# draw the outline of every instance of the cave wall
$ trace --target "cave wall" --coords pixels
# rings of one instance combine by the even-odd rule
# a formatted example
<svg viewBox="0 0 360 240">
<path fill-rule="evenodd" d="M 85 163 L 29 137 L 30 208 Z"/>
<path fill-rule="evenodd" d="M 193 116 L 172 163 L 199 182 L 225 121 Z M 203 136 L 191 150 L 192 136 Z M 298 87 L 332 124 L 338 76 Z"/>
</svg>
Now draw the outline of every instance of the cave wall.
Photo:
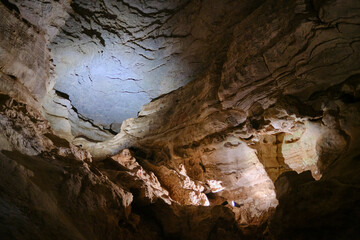
<svg viewBox="0 0 360 240">
<path fill-rule="evenodd" d="M 288 127 L 284 114 L 296 121 L 296 117 L 318 120 L 326 109 L 330 110 L 332 103 L 318 93 L 325 93 L 332 86 L 344 87 L 340 92 L 356 94 L 359 63 L 355 60 L 359 57 L 357 24 L 358 18 L 356 14 L 356 2 L 349 1 L 338 10 L 340 3 L 326 3 L 315 8 L 309 1 L 285 3 L 269 1 L 235 27 L 239 33 L 235 33 L 231 46 L 226 52 L 227 56 L 213 59 L 213 64 L 206 74 L 184 87 L 153 101 L 142 108 L 138 118 L 130 119 L 123 123 L 122 131 L 115 139 L 133 139 L 133 145 L 150 143 L 155 146 L 158 141 L 160 145 L 187 145 L 214 133 L 223 131 L 249 120 L 251 125 L 246 134 L 250 135 L 251 130 L 259 130 L 266 121 L 272 121 L 273 131 L 292 132 L 290 123 Z M 289 59 L 277 67 L 266 67 L 264 56 L 277 53 L 276 59 Z M 256 35 L 250 38 L 256 28 L 261 36 L 270 36 L 265 39 Z M 320 13 L 325 16 L 329 16 L 329 20 L 316 18 Z M 344 81 L 355 82 L 355 86 L 350 86 Z M 330 17 L 330 15 L 335 13 L 344 15 Z M 238 78 L 243 78 L 243 81 L 234 81 Z M 242 73 L 234 71 L 241 68 Z M 323 98 L 317 103 L 316 98 Z M 220 75 L 222 82 L 217 81 Z M 267 34 L 274 31 L 272 35 Z"/>
<path fill-rule="evenodd" d="M 239 9 L 226 2 L 216 3 L 227 7 L 212 9 L 196 1 L 165 5 L 154 2 L 116 2 L 121 8 L 111 8 L 112 1 L 85 2 L 51 1 L 10 1 L 18 7 L 12 12 L 0 4 L 1 17 L 0 62 L 1 75 L 0 142 L 2 171 L 0 175 L 1 205 L 0 234 L 10 239 L 56 238 L 69 239 L 140 239 L 242 239 L 348 239 L 358 235 L 359 201 L 358 186 L 360 117 L 359 8 L 359 1 L 270 1 L 245 4 Z M 158 53 L 157 59 L 161 59 L 165 51 L 176 52 L 168 60 L 172 64 L 159 67 L 171 84 L 163 93 L 159 87 L 151 102 L 143 106 L 137 117 L 125 120 L 120 127 L 121 117 L 115 113 L 112 120 L 99 125 L 94 116 L 99 114 L 98 107 L 91 105 L 93 117 L 77 105 L 67 88 L 98 76 L 99 83 L 103 76 L 80 70 L 66 67 L 90 62 L 99 67 L 118 52 L 105 49 L 114 38 L 121 43 L 117 50 L 131 48 L 134 54 L 132 64 L 141 60 L 144 73 L 149 66 L 160 64 L 141 55 Z M 205 45 L 197 44 L 192 34 L 175 49 L 169 50 L 179 38 L 170 34 L 165 36 L 161 32 L 172 31 L 173 21 L 182 19 L 179 29 L 194 26 L 206 29 L 200 22 L 208 24 L 220 18 L 220 23 L 208 25 L 214 36 Z M 126 24 L 138 24 L 137 13 L 148 20 L 158 19 L 149 27 L 146 21 L 140 24 L 140 33 L 129 25 L 122 26 L 120 33 L 109 32 L 110 27 L 117 27 L 115 19 L 121 16 Z M 194 59 L 205 59 L 186 74 L 182 70 L 171 76 L 172 68 Z M 152 41 L 170 38 L 167 47 L 158 51 L 145 51 Z M 181 17 L 192 16 L 195 8 L 200 13 L 187 22 Z M 156 37 L 147 32 L 152 26 L 158 30 Z M 201 19 L 210 13 L 216 15 L 209 20 Z M 50 57 L 54 59 L 55 69 L 52 73 Z M 112 9 L 124 9 L 122 13 L 112 13 Z M 144 46 L 141 38 L 151 38 Z M 186 43 L 195 41 L 194 50 Z M 67 56 L 76 64 L 65 62 Z M 82 45 L 91 53 L 79 50 Z M 158 76 L 149 74 L 147 81 Z M 159 96 L 180 86 L 176 91 Z M 125 71 L 124 65 L 115 65 Z M 128 39 L 116 38 L 117 34 Z M 135 37 L 135 33 L 147 35 Z M 114 136 L 114 130 L 121 132 Z"/>
<path fill-rule="evenodd" d="M 240 2 L 232 1 L 168 1 L 159 3 L 155 1 L 87 1 L 73 0 L 71 4 L 72 10 L 61 32 L 52 41 L 50 47 L 54 53 L 54 60 L 57 77 L 55 89 L 68 94 L 72 103 L 79 111 L 83 115 L 93 120 L 96 125 L 101 125 L 119 132 L 119 125 L 127 118 L 136 117 L 142 106 L 158 96 L 172 91 L 195 79 L 208 68 L 212 58 L 216 57 L 221 49 L 227 46 L 234 26 L 260 5 L 263 1 Z"/>
<path fill-rule="evenodd" d="M 1 143 L 0 148 L 0 233 L 1 239 L 205 239 L 217 239 L 221 238 L 232 239 L 245 236 L 238 227 L 231 210 L 221 205 L 208 207 L 181 205 L 170 197 L 168 192 L 153 173 L 141 167 L 128 150 L 118 155 L 100 162 L 93 163 L 90 154 L 54 134 L 48 122 L 42 117 L 41 112 L 6 95 L 0 93 L 0 139 Z"/>
<path fill-rule="evenodd" d="M 9 94 L 13 97 L 28 103 L 34 106 L 40 107 L 42 101 L 50 87 L 50 56 L 46 43 L 45 35 L 41 30 L 25 21 L 22 21 L 7 8 L 2 4 L 0 5 L 1 17 L 0 53 L 1 55 L 0 61 L 1 77 L 0 90 Z"/>
<path fill-rule="evenodd" d="M 310 170 L 313 177 L 327 184 L 327 177 L 335 163 L 341 165 L 346 158 L 358 155 L 357 135 L 359 130 L 355 115 L 359 115 L 358 102 L 359 76 L 358 19 L 356 1 L 334 1 L 315 3 L 308 1 L 294 2 L 268 1 L 235 27 L 232 41 L 225 54 L 213 59 L 212 65 L 204 76 L 171 93 L 161 97 L 144 106 L 138 118 L 124 120 L 121 133 L 111 140 L 101 143 L 87 143 L 79 139 L 78 144 L 82 144 L 97 158 L 113 154 L 125 147 L 133 147 L 141 150 L 140 156 L 151 159 L 156 167 L 168 168 L 181 172 L 184 165 L 187 174 L 190 178 L 203 184 L 211 180 L 220 181 L 224 190 L 214 195 L 212 201 L 219 203 L 226 200 L 234 200 L 240 202 L 242 211 L 235 216 L 243 224 L 260 223 L 263 215 L 277 205 L 273 183 L 283 172 L 293 170 L 299 173 Z M 164 177 L 160 182 L 171 185 L 174 179 Z M 343 221 L 351 222 L 354 217 L 350 217 Z M 326 200 L 322 196 L 318 196 L 320 202 Z M 267 174 L 262 177 L 264 167 Z M 267 184 L 266 191 L 260 189 Z"/>
</svg>

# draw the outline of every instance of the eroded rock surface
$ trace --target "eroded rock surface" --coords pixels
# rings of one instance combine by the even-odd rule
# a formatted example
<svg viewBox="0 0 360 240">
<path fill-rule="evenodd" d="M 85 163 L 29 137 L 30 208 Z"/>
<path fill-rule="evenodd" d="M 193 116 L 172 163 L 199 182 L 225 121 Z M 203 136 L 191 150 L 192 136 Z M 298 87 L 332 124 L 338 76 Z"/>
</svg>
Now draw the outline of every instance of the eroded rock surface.
<svg viewBox="0 0 360 240">
<path fill-rule="evenodd" d="M 46 239 L 58 234 L 63 239 L 234 239 L 238 238 L 261 239 L 353 239 L 358 236 L 359 202 L 358 187 L 360 120 L 360 58 L 359 1 L 258 1 L 254 2 L 214 1 L 89 1 L 67 1 L 10 1 L 15 13 L 0 5 L 5 20 L 0 25 L 4 33 L 0 42 L 1 98 L 0 119 L 1 163 L 4 167 L 1 175 L 0 220 L 3 235 L 21 239 L 27 235 Z M 51 48 L 55 66 L 54 72 L 50 75 L 50 56 L 46 46 Z M 43 231 L 36 226 L 46 221 Z M 15 25 L 19 25 L 19 31 L 11 32 Z M 21 233 L 18 226 L 27 226 Z M 34 62 L 27 57 L 34 55 Z"/>
<path fill-rule="evenodd" d="M 211 62 L 228 44 L 231 37 L 233 27 L 255 9 L 262 1 L 235 2 L 231 1 L 156 1 L 92 1 L 72 0 L 69 16 L 59 34 L 52 40 L 51 47 L 53 54 L 56 76 L 56 82 L 55 89 L 68 94 L 72 103 L 78 110 L 82 114 L 93 120 L 95 124 L 110 128 L 117 132 L 121 129 L 117 127 L 124 120 L 131 117 L 136 117 L 142 106 L 158 96 L 172 91 L 195 79 L 207 69 Z"/>
<path fill-rule="evenodd" d="M 101 162 L 92 163 L 91 155 L 86 151 L 74 146 L 67 141 L 54 135 L 47 122 L 38 111 L 7 96 L 1 94 L 0 117 L 2 130 L 0 137 L 1 141 L 0 152 L 1 169 L 0 180 L 0 234 L 3 239 L 114 239 L 162 239 L 175 238 L 186 239 L 216 239 L 220 237 L 230 239 L 244 235 L 237 226 L 233 212 L 224 206 L 218 206 L 199 208 L 195 206 L 186 206 L 180 205 L 170 198 L 168 192 L 159 182 L 153 172 L 145 171 L 127 149 L 118 155 Z M 187 197 L 183 196 L 185 202 Z"/>
<path fill-rule="evenodd" d="M 0 4 L 0 14 L 1 18 L 0 31 L 1 32 L 0 39 L 0 76 L 1 80 L 0 85 L 0 91 L 5 92 L 22 101 L 26 101 L 29 105 L 40 107 L 42 99 L 44 98 L 50 86 L 50 57 L 49 52 L 46 46 L 45 34 L 40 33 L 40 29 L 26 22 L 20 20 L 18 14 L 17 16 L 2 4 Z"/>
<path fill-rule="evenodd" d="M 43 119 L 38 111 L 26 105 L 17 102 L 13 99 L 5 95 L 1 95 L 0 115 L 1 123 L 1 151 L 0 155 L 1 163 L 1 210 L 0 233 L 3 239 L 31 239 L 38 238 L 49 239 L 53 236 L 65 239 L 79 239 L 100 238 L 110 227 L 115 231 L 108 231 L 108 238 L 129 235 L 120 229 L 115 230 L 118 218 L 125 218 L 129 215 L 132 198 L 132 194 L 118 187 L 101 174 L 92 172 L 87 162 L 91 161 L 90 154 L 55 136 L 50 129 L 47 121 Z M 113 211 L 108 207 L 114 206 Z"/>
<path fill-rule="evenodd" d="M 346 130 L 341 123 L 349 115 L 348 108 L 358 113 L 357 107 L 359 79 L 359 51 L 357 44 L 359 37 L 356 23 L 360 19 L 351 11 L 338 10 L 339 4 L 327 2 L 315 6 L 306 1 L 286 3 L 269 1 L 264 4 L 234 28 L 234 35 L 225 59 L 214 63 L 205 76 L 183 87 L 144 106 L 137 119 L 127 119 L 123 124 L 121 133 L 111 140 L 103 143 L 93 144 L 83 144 L 97 157 L 114 153 L 123 147 L 133 146 L 141 149 L 147 153 L 147 157 L 169 169 L 177 169 L 183 164 L 194 180 L 204 183 L 210 180 L 221 181 L 225 190 L 216 194 L 219 202 L 232 199 L 251 213 L 243 223 L 250 224 L 257 221 L 258 213 L 264 214 L 276 205 L 275 194 L 270 179 L 275 180 L 282 172 L 294 170 L 300 173 L 309 169 L 315 179 L 320 179 L 336 161 L 341 161 L 349 152 L 358 151 L 348 146 L 356 145 L 355 134 L 358 124 L 354 120 L 350 131 Z M 358 3 L 349 1 L 340 8 L 355 9 Z M 247 191 L 235 186 L 244 184 Z M 340 15 L 326 18 L 335 12 Z M 253 151 L 250 157 L 240 158 Z M 345 28 L 339 31 L 339 25 Z"/>
</svg>

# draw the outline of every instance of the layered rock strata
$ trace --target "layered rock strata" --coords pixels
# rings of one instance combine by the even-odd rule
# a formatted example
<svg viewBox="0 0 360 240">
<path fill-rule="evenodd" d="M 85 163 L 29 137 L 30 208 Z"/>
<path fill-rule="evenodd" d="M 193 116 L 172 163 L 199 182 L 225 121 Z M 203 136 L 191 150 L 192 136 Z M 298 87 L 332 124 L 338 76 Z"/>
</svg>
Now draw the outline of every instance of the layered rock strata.
<svg viewBox="0 0 360 240">
<path fill-rule="evenodd" d="M 0 25 L 4 29 L 1 41 L 1 96 L 0 122 L 1 160 L 4 170 L 1 176 L 1 228 L 5 237 L 22 239 L 28 235 L 40 238 L 50 238 L 55 235 L 67 239 L 140 239 L 232 239 L 236 238 L 301 239 L 355 238 L 359 234 L 358 225 L 359 214 L 358 173 L 360 121 L 359 5 L 358 1 L 268 1 L 245 5 L 242 10 L 224 2 L 225 8 L 211 10 L 200 7 L 198 18 L 188 20 L 192 34 L 204 32 L 192 29 L 208 11 L 216 15 L 211 20 L 222 19 L 213 33 L 224 32 L 222 36 L 207 38 L 214 49 L 206 53 L 207 45 L 194 45 L 194 57 L 187 41 L 198 37 L 173 35 L 174 21 L 193 14 L 194 9 L 203 5 L 197 1 L 164 4 L 120 1 L 116 3 L 109 1 L 89 2 L 44 1 L 41 6 L 62 6 L 58 11 L 69 11 L 55 26 L 64 26 L 59 34 L 47 24 L 59 12 L 35 11 L 32 1 L 14 2 L 23 16 L 27 16 L 28 24 L 0 4 L 6 20 Z M 144 63 L 136 68 L 142 74 L 149 73 L 148 68 L 165 58 L 171 63 L 159 66 L 155 72 L 164 70 L 167 79 L 175 64 L 182 65 L 198 58 L 207 60 L 187 71 L 177 70 L 167 91 L 162 88 L 146 100 L 179 87 L 183 87 L 154 99 L 142 108 L 137 117 L 117 122 L 107 119 L 118 115 L 114 113 L 100 120 L 98 107 L 84 106 L 78 110 L 66 83 L 80 81 L 75 90 L 88 83 L 100 91 L 97 84 L 107 70 L 91 67 L 106 59 L 120 68 L 118 76 L 121 81 L 140 82 L 142 77 L 121 74 L 132 68 L 125 64 L 127 58 L 115 59 L 105 51 L 117 33 L 111 32 L 112 27 L 119 27 L 121 48 L 132 50 L 124 55 L 133 57 L 132 63 Z M 47 41 L 52 41 L 53 57 L 57 57 L 54 76 L 58 75 L 57 90 L 51 90 L 49 54 L 46 50 L 37 54 L 34 61 L 21 57 L 33 54 L 26 46 L 45 50 Z M 149 49 L 154 41 L 186 39 L 177 48 Z M 18 33 L 20 45 L 9 46 L 15 39 L 8 30 L 19 24 L 24 31 Z M 139 15 L 154 23 L 129 21 Z M 82 65 L 67 70 L 68 59 Z M 155 77 L 151 72 L 143 85 Z M 120 128 L 120 133 L 113 137 L 111 132 Z M 51 130 L 48 119 L 57 135 Z M 65 45 L 67 51 L 59 52 Z M 236 17 L 243 10 L 244 16 Z M 22 232 L 18 226 L 26 226 Z M 138 105 L 130 110 L 136 112 Z M 163 57 L 170 52 L 170 58 Z M 123 56 L 115 51 L 109 52 Z"/>
<path fill-rule="evenodd" d="M 1 142 L 0 151 L 1 170 L 0 179 L 0 236 L 4 239 L 146 239 L 166 239 L 170 238 L 193 239 L 216 239 L 226 236 L 230 240 L 244 235 L 237 226 L 234 215 L 228 208 L 221 206 L 206 207 L 202 208 L 180 205 L 169 197 L 168 191 L 162 187 L 154 173 L 146 171 L 140 166 L 127 150 L 118 155 L 101 162 L 92 163 L 91 155 L 86 151 L 78 148 L 67 141 L 54 135 L 47 122 L 37 110 L 18 102 L 6 95 L 0 94 L 0 104 Z M 183 202 L 189 201 L 185 195 Z"/>
<path fill-rule="evenodd" d="M 246 223 L 256 222 L 258 217 L 276 205 L 274 188 L 270 179 L 275 180 L 284 171 L 294 170 L 299 173 L 310 169 L 314 178 L 320 179 L 321 175 L 334 162 L 349 151 L 348 146 L 352 144 L 352 131 L 346 131 L 340 123 L 343 115 L 349 115 L 347 108 L 356 103 L 358 87 L 359 55 L 356 11 L 339 10 L 340 4 L 330 2 L 315 6 L 306 1 L 286 3 L 269 1 L 257 9 L 247 18 L 235 27 L 233 39 L 226 54 L 215 59 L 207 74 L 183 87 L 144 106 L 137 119 L 127 119 L 123 124 L 121 133 L 109 141 L 94 144 L 78 141 L 90 151 L 96 159 L 115 153 L 124 147 L 133 147 L 142 149 L 146 157 L 167 168 L 181 172 L 180 166 L 184 166 L 190 177 L 206 186 L 205 182 L 213 180 L 219 181 L 224 190 L 215 194 L 215 202 L 235 200 L 249 212 Z M 348 2 L 340 9 L 355 9 L 357 2 Z M 265 39 L 255 35 L 254 31 L 263 36 L 270 36 Z"/>
<path fill-rule="evenodd" d="M 41 30 L 27 22 L 22 21 L 2 4 L 0 6 L 1 17 L 0 34 L 0 75 L 1 79 L 0 86 L 0 91 L 8 93 L 13 97 L 25 102 L 40 109 L 42 100 L 45 96 L 50 86 L 50 58 L 48 48 L 47 50 L 45 35 L 41 33 Z"/>
</svg>

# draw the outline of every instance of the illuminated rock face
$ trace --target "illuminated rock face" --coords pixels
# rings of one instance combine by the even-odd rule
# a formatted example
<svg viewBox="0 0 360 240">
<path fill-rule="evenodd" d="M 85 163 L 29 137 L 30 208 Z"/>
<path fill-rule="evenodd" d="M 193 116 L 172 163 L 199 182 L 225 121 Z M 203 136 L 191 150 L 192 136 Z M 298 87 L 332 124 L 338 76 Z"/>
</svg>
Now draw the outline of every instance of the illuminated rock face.
<svg viewBox="0 0 360 240">
<path fill-rule="evenodd" d="M 11 96 L 27 102 L 31 105 L 39 107 L 42 100 L 46 94 L 50 87 L 50 59 L 49 52 L 46 46 L 46 40 L 44 35 L 39 33 L 39 29 L 25 22 L 19 21 L 17 17 L 1 4 L 0 7 L 1 14 L 0 39 L 1 44 L 0 47 L 0 91 L 9 93 Z"/>
<path fill-rule="evenodd" d="M 208 193 L 209 201 L 218 204 L 233 201 L 239 206 L 233 210 L 236 214 L 237 220 L 243 224 L 260 223 L 276 204 L 274 187 L 270 179 L 274 181 L 284 172 L 293 170 L 299 173 L 310 170 L 314 178 L 326 184 L 333 165 L 349 154 L 358 154 L 358 150 L 348 147 L 354 144 L 358 130 L 358 124 L 354 122 L 346 124 L 342 123 L 343 119 L 359 119 L 352 117 L 348 118 L 348 109 L 352 109 L 354 115 L 359 115 L 358 107 L 359 65 L 359 50 L 355 45 L 360 34 L 356 33 L 357 26 L 353 24 L 359 20 L 351 10 L 340 13 L 337 4 L 326 4 L 315 7 L 306 2 L 294 2 L 290 4 L 282 2 L 266 2 L 235 28 L 233 38 L 224 61 L 213 65 L 210 72 L 180 89 L 164 96 L 144 106 L 139 114 L 140 118 L 126 120 L 123 124 L 121 133 L 107 142 L 94 144 L 83 141 L 78 142 L 91 151 L 96 158 L 113 154 L 125 147 L 131 146 L 140 149 L 146 153 L 146 157 L 166 168 L 181 171 L 181 166 L 185 166 L 187 174 L 193 179 L 204 184 L 212 180 L 221 182 L 222 191 Z M 345 14 L 347 19 L 346 30 L 339 32 L 332 24 L 345 24 L 336 21 L 343 18 L 330 15 Z M 348 2 L 343 8 L 352 9 L 357 3 Z M 305 223 L 298 228 L 306 228 Z M 322 20 L 317 19 L 317 13 Z M 337 58 L 333 56 L 345 56 Z"/>
<path fill-rule="evenodd" d="M 72 103 L 81 114 L 92 120 L 96 124 L 105 126 L 119 132 L 119 125 L 127 118 L 136 117 L 142 106 L 158 96 L 172 91 L 195 79 L 203 73 L 217 56 L 228 45 L 232 32 L 232 28 L 258 6 L 262 1 L 239 3 L 232 1 L 168 1 L 160 3 L 156 1 L 89 1 L 73 0 L 71 4 L 70 16 L 67 20 L 60 33 L 52 41 L 50 45 L 53 54 L 56 74 L 56 82 L 55 89 L 68 94 Z"/>
<path fill-rule="evenodd" d="M 0 217 L 16 212 L 12 218 L 0 218 L 0 227 L 10 235 L 20 239 L 27 235 L 45 239 L 58 234 L 63 238 L 78 239 L 145 239 L 259 239 L 263 238 L 276 239 L 354 239 L 359 233 L 359 154 L 360 120 L 359 1 L 271 1 L 250 3 L 234 1 L 75 1 L 12 1 L 6 5 L 15 9 L 34 27 L 27 30 L 26 24 L 2 5 L 0 9 L 9 21 L 0 24 L 4 30 L 0 43 L 1 82 L 0 87 L 0 161 L 4 169 L 0 179 Z M 17 37 L 23 42 L 12 49 L 6 38 L 16 41 Z M 51 49 L 55 70 L 50 68 L 47 46 Z M 17 25 L 21 27 L 20 33 L 7 30 Z M 44 231 L 36 228 L 37 222 L 45 223 Z M 33 62 L 23 56 L 37 56 Z M 16 230 L 24 225 L 28 226 L 20 233 Z M 139 112 L 138 117 L 123 120 Z"/>
</svg>

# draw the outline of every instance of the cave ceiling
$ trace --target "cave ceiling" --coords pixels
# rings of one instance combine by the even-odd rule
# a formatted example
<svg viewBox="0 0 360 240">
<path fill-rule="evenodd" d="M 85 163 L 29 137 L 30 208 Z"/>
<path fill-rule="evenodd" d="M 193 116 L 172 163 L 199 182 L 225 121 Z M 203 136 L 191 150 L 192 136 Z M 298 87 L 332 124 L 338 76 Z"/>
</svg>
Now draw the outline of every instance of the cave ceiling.
<svg viewBox="0 0 360 240">
<path fill-rule="evenodd" d="M 359 236 L 360 202 L 359 186 L 360 152 L 358 141 L 360 134 L 360 2 L 356 0 L 270 0 L 262 1 L 168 0 L 71 0 L 1 0 L 0 8 L 0 237 L 7 234 L 12 239 L 62 239 L 342 239 L 355 239 Z"/>
<path fill-rule="evenodd" d="M 91 120 L 95 124 L 107 127 L 118 126 L 127 118 L 136 117 L 142 106 L 155 98 L 179 88 L 200 76 L 209 68 L 210 64 L 224 54 L 224 50 L 230 41 L 233 27 L 263 2 L 261 1 L 215 1 L 211 0 L 203 1 L 174 0 L 170 1 L 123 1 L 107 0 L 95 1 L 75 0 L 70 3 L 66 1 L 10 1 L 16 4 L 22 15 L 47 32 L 49 37 L 54 66 L 55 90 L 67 94 L 73 106 L 77 109 L 78 113 Z"/>
</svg>

